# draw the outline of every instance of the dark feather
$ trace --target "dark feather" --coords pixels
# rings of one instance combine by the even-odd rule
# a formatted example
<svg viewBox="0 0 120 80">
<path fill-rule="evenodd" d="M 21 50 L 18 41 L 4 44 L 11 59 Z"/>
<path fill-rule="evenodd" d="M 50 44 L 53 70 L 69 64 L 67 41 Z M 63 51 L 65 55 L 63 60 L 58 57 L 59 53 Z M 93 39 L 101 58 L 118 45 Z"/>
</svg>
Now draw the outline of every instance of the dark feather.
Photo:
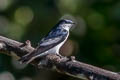
<svg viewBox="0 0 120 80">
<path fill-rule="evenodd" d="M 54 47 L 60 43 L 65 40 L 66 36 L 68 35 L 68 31 L 60 29 L 56 29 L 57 31 L 54 30 L 51 32 L 45 37 L 40 41 L 39 45 L 36 49 L 36 50 L 31 53 L 29 53 L 29 54 L 22 57 L 19 61 L 23 62 L 22 63 L 26 62 L 33 57 L 38 55 Z M 50 44 L 50 42 L 51 42 L 51 43 Z M 47 45 L 47 43 L 48 43 L 48 44 Z"/>
</svg>

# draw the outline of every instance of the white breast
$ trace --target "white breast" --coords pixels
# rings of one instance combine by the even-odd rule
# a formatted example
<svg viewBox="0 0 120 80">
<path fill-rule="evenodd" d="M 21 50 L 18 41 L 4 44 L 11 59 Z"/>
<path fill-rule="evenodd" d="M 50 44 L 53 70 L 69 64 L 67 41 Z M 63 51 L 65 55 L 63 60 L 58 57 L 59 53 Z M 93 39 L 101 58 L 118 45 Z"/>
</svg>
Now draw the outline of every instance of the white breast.
<svg viewBox="0 0 120 80">
<path fill-rule="evenodd" d="M 47 51 L 47 53 L 59 54 L 59 51 L 61 47 L 66 41 L 69 35 L 69 31 L 68 34 L 64 41 L 60 43 L 56 46 Z"/>
</svg>

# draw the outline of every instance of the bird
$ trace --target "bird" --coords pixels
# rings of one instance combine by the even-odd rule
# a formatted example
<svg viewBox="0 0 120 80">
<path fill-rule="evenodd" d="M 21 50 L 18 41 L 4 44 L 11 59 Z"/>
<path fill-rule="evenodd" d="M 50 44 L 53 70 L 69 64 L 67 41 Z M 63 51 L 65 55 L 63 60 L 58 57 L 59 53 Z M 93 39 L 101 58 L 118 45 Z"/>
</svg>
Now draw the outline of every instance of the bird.
<svg viewBox="0 0 120 80">
<path fill-rule="evenodd" d="M 49 54 L 53 54 L 60 55 L 59 52 L 59 51 L 61 47 L 66 41 L 68 38 L 70 29 L 72 28 L 75 23 L 76 22 L 71 21 L 73 20 L 67 19 L 62 19 L 60 20 L 59 20 L 57 24 L 52 28 L 50 32 L 48 32 L 48 34 L 40 40 L 39 44 L 38 45 L 34 51 L 25 55 L 19 59 L 20 63 L 25 63 L 27 64 L 31 62 L 37 58 L 40 57 L 45 56 Z"/>
</svg>

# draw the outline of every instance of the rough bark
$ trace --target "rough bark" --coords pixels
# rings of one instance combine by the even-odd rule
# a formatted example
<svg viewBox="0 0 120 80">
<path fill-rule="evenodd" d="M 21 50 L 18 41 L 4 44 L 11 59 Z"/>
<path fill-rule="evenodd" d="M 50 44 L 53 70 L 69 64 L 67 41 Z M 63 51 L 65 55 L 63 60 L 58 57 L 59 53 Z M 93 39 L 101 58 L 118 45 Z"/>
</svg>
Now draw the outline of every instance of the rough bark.
<svg viewBox="0 0 120 80">
<path fill-rule="evenodd" d="M 73 76 L 81 79 L 90 80 L 120 80 L 120 75 L 117 73 L 103 69 L 97 67 L 84 63 L 81 62 L 74 59 L 76 58 L 72 57 L 69 58 L 65 57 L 61 57 L 57 55 L 53 55 L 55 54 L 51 55 L 48 55 L 44 57 L 40 58 L 37 59 L 30 63 L 31 64 L 38 68 L 54 69 L 58 71 L 59 72 L 67 74 L 71 76 Z M 10 39 L 0 36 L 0 52 L 11 56 L 16 58 L 17 60 L 24 55 L 33 51 L 35 48 L 32 47 L 30 41 L 27 40 L 25 43 L 23 43 Z"/>
</svg>

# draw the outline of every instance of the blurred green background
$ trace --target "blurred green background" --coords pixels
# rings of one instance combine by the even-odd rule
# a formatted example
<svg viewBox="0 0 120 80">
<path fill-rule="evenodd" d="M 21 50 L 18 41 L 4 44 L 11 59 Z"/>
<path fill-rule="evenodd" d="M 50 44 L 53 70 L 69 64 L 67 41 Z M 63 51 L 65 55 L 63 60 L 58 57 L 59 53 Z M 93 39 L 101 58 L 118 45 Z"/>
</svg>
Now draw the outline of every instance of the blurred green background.
<svg viewBox="0 0 120 80">
<path fill-rule="evenodd" d="M 67 56 L 74 55 L 76 56 L 77 60 L 100 67 L 106 69 L 111 70 L 115 72 L 119 72 L 120 70 L 120 17 L 120 0 L 0 0 L 0 35 L 5 36 L 9 38 L 23 42 L 27 40 L 31 41 L 33 46 L 36 47 L 40 39 L 56 24 L 61 17 L 67 14 L 71 15 L 76 19 L 77 23 L 76 27 L 71 31 L 69 39 L 61 49 L 60 53 Z M 43 70 L 39 70 L 34 67 L 30 65 L 22 65 L 13 58 L 10 57 L 3 54 L 0 54 L 0 80 L 62 80 L 76 80 L 76 78 L 73 78 L 69 76 L 53 71 Z"/>
</svg>

